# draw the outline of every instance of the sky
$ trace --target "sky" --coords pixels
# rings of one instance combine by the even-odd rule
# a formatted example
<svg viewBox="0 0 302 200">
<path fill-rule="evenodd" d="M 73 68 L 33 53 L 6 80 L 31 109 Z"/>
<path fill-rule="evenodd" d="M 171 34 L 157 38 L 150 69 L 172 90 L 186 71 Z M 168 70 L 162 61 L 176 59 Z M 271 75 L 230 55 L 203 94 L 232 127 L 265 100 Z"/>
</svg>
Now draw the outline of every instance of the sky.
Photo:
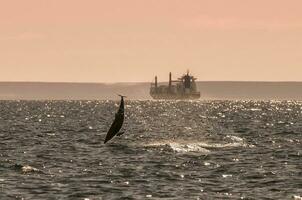
<svg viewBox="0 0 302 200">
<path fill-rule="evenodd" d="M 302 0 L 296 0 L 120 0 L 0 0 L 0 81 L 28 81 L 61 82 L 150 82 L 156 74 L 161 82 L 168 80 L 168 74 L 171 70 L 175 79 L 188 70 L 201 81 L 302 81 Z"/>
</svg>

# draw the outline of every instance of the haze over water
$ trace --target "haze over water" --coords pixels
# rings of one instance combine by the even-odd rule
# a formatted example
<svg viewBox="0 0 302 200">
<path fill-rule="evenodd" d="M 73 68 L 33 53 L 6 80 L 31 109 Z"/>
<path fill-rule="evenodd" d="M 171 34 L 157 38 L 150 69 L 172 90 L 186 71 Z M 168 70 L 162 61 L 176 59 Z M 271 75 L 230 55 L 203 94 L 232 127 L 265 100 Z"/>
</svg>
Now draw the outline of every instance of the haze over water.
<svg viewBox="0 0 302 200">
<path fill-rule="evenodd" d="M 113 84 L 95 83 L 48 83 L 26 82 L 0 82 L 0 99 L 5 100 L 117 100 L 118 98 L 117 94 L 122 94 L 127 95 L 127 99 L 136 100 L 148 100 L 152 99 L 149 93 L 150 89 L 150 82 L 138 83 L 117 83 Z M 302 82 L 222 82 L 214 82 L 197 82 L 197 87 L 201 94 L 201 100 L 302 100 Z M 167 83 L 159 83 L 160 85 L 164 84 L 167 85 Z"/>
<path fill-rule="evenodd" d="M 118 199 L 122 198 L 135 199 L 256 199 L 286 199 L 299 198 L 302 192 L 301 177 L 301 139 L 302 103 L 293 101 L 145 101 L 127 100 L 125 109 L 126 117 L 124 126 L 125 134 L 115 138 L 106 145 L 102 144 L 107 131 L 112 121 L 119 102 L 115 101 L 0 101 L 0 169 L 1 199 Z M 36 168 L 31 169 L 27 165 Z"/>
</svg>

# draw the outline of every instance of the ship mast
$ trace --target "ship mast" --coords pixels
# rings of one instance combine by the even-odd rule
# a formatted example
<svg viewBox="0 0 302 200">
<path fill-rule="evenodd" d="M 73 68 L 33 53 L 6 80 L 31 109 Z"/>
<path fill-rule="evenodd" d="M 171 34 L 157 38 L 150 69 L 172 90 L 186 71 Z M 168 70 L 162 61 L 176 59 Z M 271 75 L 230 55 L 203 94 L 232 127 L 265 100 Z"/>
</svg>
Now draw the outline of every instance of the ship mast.
<svg viewBox="0 0 302 200">
<path fill-rule="evenodd" d="M 171 92 L 172 82 L 172 73 L 170 71 L 169 76 L 169 92 Z"/>
</svg>

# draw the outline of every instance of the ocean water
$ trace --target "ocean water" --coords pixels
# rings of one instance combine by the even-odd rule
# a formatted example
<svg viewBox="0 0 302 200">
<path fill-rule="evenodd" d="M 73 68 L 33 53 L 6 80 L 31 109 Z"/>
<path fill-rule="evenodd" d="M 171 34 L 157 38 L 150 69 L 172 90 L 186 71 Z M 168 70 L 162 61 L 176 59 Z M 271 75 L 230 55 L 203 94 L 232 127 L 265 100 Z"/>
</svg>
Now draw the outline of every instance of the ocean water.
<svg viewBox="0 0 302 200">
<path fill-rule="evenodd" d="M 144 101 L 126 100 L 124 129 L 126 134 L 114 138 L 104 146 L 103 141 L 118 108 L 119 101 L 0 101 L 0 199 L 80 199 L 84 200 L 105 199 L 302 199 L 302 102 L 290 101 Z"/>
</svg>

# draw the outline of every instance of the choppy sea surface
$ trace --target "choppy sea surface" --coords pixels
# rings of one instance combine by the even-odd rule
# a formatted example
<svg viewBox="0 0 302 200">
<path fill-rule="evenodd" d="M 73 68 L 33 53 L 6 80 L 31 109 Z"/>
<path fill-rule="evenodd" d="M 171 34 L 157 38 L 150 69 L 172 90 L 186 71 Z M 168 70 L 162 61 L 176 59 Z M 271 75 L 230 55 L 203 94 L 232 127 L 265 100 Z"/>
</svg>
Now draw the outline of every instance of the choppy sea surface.
<svg viewBox="0 0 302 200">
<path fill-rule="evenodd" d="M 125 117 L 124 129 L 125 133 L 104 145 L 103 140 L 112 122 L 119 103 L 118 101 L 0 101 L 0 199 L 80 199 L 84 200 L 105 199 L 302 199 L 302 102 L 288 101 L 175 101 L 125 101 Z"/>
</svg>

